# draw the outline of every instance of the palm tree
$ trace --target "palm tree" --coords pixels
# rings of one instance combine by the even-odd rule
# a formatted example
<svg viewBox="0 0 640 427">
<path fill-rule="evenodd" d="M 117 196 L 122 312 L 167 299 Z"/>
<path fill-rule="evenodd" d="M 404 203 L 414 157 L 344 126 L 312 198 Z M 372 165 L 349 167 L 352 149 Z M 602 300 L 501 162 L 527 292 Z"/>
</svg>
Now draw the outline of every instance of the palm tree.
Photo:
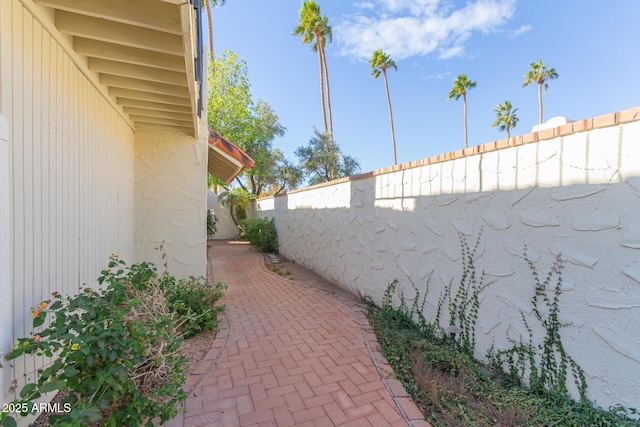
<svg viewBox="0 0 640 427">
<path fill-rule="evenodd" d="M 516 113 L 519 109 L 513 109 L 512 104 L 507 99 L 503 104 L 499 104 L 494 111 L 495 111 L 497 118 L 492 127 L 499 126 L 499 131 L 507 131 L 507 138 L 510 138 L 510 130 L 516 127 L 517 123 L 519 120 Z"/>
<path fill-rule="evenodd" d="M 213 38 L 212 25 L 213 25 L 212 18 L 211 8 L 217 6 L 223 6 L 227 0 L 202 0 L 202 4 L 205 6 L 207 14 L 208 26 L 209 45 L 210 55 L 210 59 L 214 58 Z"/>
<path fill-rule="evenodd" d="M 557 79 L 559 76 L 555 69 L 553 68 L 548 69 L 546 65 L 544 65 L 541 60 L 530 64 L 530 69 L 525 75 L 525 79 L 521 87 L 529 86 L 528 85 L 536 82 L 538 86 L 539 118 L 539 124 L 542 124 L 543 116 L 542 93 L 542 86 L 544 85 L 545 93 L 548 89 L 548 85 L 547 81 L 550 80 Z"/>
<path fill-rule="evenodd" d="M 464 128 L 465 144 L 465 148 L 468 148 L 467 121 L 467 106 L 466 99 L 467 91 L 476 87 L 477 82 L 471 82 L 465 74 L 460 74 L 454 81 L 454 85 L 450 92 L 448 96 L 448 100 L 455 98 L 456 102 L 462 95 L 464 103 Z"/>
<path fill-rule="evenodd" d="M 299 13 L 299 22 L 292 35 L 301 36 L 303 44 L 311 44 L 312 50 L 317 52 L 318 56 L 320 73 L 320 87 L 323 118 L 325 132 L 333 134 L 328 71 L 325 53 L 326 41 L 332 42 L 332 31 L 326 16 L 322 16 L 318 5 L 312 0 L 304 0 Z M 327 110 L 329 117 L 329 125 L 327 125 Z M 325 86 L 327 102 L 325 104 Z"/>
<path fill-rule="evenodd" d="M 219 196 L 219 203 L 223 206 L 228 206 L 229 208 L 231 217 L 235 225 L 238 226 L 238 222 L 246 217 L 246 210 L 251 200 L 255 198 L 251 193 L 241 188 L 233 188 L 235 189 L 223 191 Z"/>
<path fill-rule="evenodd" d="M 394 161 L 394 165 L 397 165 L 396 146 L 393 119 L 392 110 L 390 98 L 386 71 L 390 68 L 398 69 L 395 63 L 388 54 L 385 54 L 380 48 L 379 50 L 374 51 L 372 57 L 369 61 L 371 68 L 371 76 L 377 79 L 382 74 L 384 78 L 386 93 L 388 104 L 390 119 L 392 141 L 393 145 Z"/>
</svg>

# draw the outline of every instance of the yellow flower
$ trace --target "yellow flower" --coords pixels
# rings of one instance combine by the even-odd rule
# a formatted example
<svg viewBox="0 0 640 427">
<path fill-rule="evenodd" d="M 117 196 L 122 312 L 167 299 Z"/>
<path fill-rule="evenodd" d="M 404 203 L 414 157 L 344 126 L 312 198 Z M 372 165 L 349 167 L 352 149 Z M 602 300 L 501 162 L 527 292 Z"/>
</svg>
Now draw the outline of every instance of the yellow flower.
<svg viewBox="0 0 640 427">
<path fill-rule="evenodd" d="M 39 306 L 37 307 L 41 310 L 47 307 L 48 306 L 48 302 L 44 301 L 42 302 L 41 302 Z"/>
<path fill-rule="evenodd" d="M 33 319 L 34 318 L 35 318 L 39 317 L 41 310 L 39 309 L 32 312 Z"/>
<path fill-rule="evenodd" d="M 71 346 L 71 350 L 74 351 L 78 350 L 79 346 L 80 345 L 76 343 Z"/>
<path fill-rule="evenodd" d="M 20 342 L 16 342 L 13 347 L 13 350 L 17 350 L 20 346 Z"/>
</svg>

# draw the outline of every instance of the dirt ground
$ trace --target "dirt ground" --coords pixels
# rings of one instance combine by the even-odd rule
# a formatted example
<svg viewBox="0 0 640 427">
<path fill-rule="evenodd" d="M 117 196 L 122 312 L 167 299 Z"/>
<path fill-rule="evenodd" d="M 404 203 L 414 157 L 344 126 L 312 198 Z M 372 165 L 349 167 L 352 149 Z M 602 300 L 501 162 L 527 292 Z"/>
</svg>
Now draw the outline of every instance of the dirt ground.
<svg viewBox="0 0 640 427">
<path fill-rule="evenodd" d="M 357 296 L 336 285 L 331 283 L 312 271 L 278 254 L 277 256 L 279 263 L 272 263 L 272 255 L 268 254 L 264 254 L 264 258 L 265 266 L 274 273 L 286 278 L 291 281 L 304 283 L 311 286 L 315 287 L 332 295 L 354 300 L 355 301 L 359 299 Z"/>
</svg>

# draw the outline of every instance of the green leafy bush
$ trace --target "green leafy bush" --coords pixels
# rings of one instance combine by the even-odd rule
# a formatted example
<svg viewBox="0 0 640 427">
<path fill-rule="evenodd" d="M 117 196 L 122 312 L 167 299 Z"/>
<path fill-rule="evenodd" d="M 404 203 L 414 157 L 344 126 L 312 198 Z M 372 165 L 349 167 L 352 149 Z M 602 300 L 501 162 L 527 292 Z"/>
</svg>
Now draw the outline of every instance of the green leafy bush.
<svg viewBox="0 0 640 427">
<path fill-rule="evenodd" d="M 242 221 L 239 227 L 241 231 L 241 238 L 248 240 L 250 244 L 264 252 L 273 253 L 278 253 L 278 238 L 275 226 L 275 222 L 273 218 L 249 218 Z"/>
<path fill-rule="evenodd" d="M 211 210 L 207 210 L 207 235 L 210 240 L 213 237 L 217 231 L 217 225 L 218 219 L 214 212 Z"/>
<path fill-rule="evenodd" d="M 182 335 L 186 338 L 191 337 L 202 331 L 212 331 L 217 329 L 217 315 L 224 310 L 225 306 L 223 305 L 214 306 L 215 302 L 219 300 L 223 295 L 223 290 L 228 287 L 219 281 L 214 288 L 207 284 L 205 279 L 201 277 L 200 278 L 190 277 L 189 279 L 181 280 L 176 283 L 172 282 L 165 288 L 167 304 L 179 317 Z"/>
<path fill-rule="evenodd" d="M 186 357 L 179 351 L 182 338 L 179 332 L 180 323 L 165 300 L 165 289 L 172 287 L 173 278 L 166 276 L 159 278 L 152 264 L 142 263 L 127 267 L 124 261 L 112 255 L 107 269 L 103 270 L 98 282 L 106 289 L 85 288 L 77 296 L 63 296 L 56 292 L 52 294 L 52 300 L 43 301 L 32 313 L 34 331 L 31 337 L 19 339 L 8 358 L 13 359 L 28 353 L 55 358 L 52 364 L 40 372 L 36 381 L 25 385 L 12 407 L 24 408 L 22 416 L 33 413 L 31 402 L 46 392 L 65 391 L 62 403 L 71 408 L 70 412 L 49 416 L 50 425 L 80 426 L 98 422 L 110 426 L 151 426 L 154 418 L 164 422 L 176 415 L 178 403 L 183 402 L 186 396 L 182 389 L 186 376 Z M 11 426 L 17 423 L 8 413 L 0 413 L 0 425 Z M 51 319 L 49 326 L 43 327 L 49 314 Z"/>
</svg>

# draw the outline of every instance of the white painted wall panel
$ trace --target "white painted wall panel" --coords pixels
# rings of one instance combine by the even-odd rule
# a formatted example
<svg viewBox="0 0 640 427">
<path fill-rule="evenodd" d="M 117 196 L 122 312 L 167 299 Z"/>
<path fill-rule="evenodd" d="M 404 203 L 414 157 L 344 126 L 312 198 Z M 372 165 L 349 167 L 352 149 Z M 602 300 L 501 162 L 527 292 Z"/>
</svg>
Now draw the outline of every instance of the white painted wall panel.
<svg viewBox="0 0 640 427">
<path fill-rule="evenodd" d="M 3 233 L 3 245 L 9 245 L 11 257 L 8 265 L 11 288 L 9 293 L 3 288 L 3 298 L 9 298 L 14 313 L 10 317 L 3 311 L 1 320 L 3 327 L 10 324 L 11 342 L 31 332 L 31 308 L 46 300 L 53 291 L 70 294 L 76 294 L 80 286 L 94 286 L 99 273 L 107 265 L 109 253 L 117 253 L 130 262 L 133 258 L 134 202 L 133 131 L 122 117 L 86 78 L 49 28 L 19 2 L 2 0 L 0 6 L 0 115 L 7 119 L 8 168 L 0 172 L 9 176 L 8 202 L 1 207 L 9 212 L 11 234 L 9 238 Z M 14 361 L 13 379 L 18 380 L 18 390 L 41 366 L 43 361 L 35 358 L 24 358 Z M 2 401 L 11 401 L 6 395 L 8 384 L 4 380 L 1 385 Z M 6 352 L 6 337 L 2 335 L 0 352 Z M 7 264 L 2 259 L 2 273 L 7 276 Z M 7 377 L 4 370 L 0 378 Z"/>
<path fill-rule="evenodd" d="M 565 348 L 586 372 L 590 398 L 604 408 L 618 403 L 628 407 L 640 407 L 638 377 L 629 373 L 640 372 L 640 209 L 640 120 L 425 166 L 317 188 L 258 201 L 257 211 L 261 217 L 275 217 L 281 253 L 351 291 L 364 293 L 380 301 L 387 285 L 396 278 L 406 290 L 412 281 L 424 292 L 428 275 L 433 271 L 424 315 L 434 320 L 438 299 L 446 283 L 460 280 L 462 272 L 460 234 L 473 244 L 483 229 L 476 266 L 497 282 L 486 291 L 481 304 L 477 332 L 477 356 L 484 356 L 493 342 L 500 349 L 509 346 L 508 337 L 515 339 L 524 332 L 520 311 L 526 314 L 536 336 L 542 333 L 531 313 L 530 302 L 534 285 L 529 267 L 523 258 L 525 248 L 543 278 L 559 252 L 566 259 L 560 315 L 567 326 L 561 330 Z M 415 194 L 415 179 L 420 179 L 421 196 Z"/>
</svg>

